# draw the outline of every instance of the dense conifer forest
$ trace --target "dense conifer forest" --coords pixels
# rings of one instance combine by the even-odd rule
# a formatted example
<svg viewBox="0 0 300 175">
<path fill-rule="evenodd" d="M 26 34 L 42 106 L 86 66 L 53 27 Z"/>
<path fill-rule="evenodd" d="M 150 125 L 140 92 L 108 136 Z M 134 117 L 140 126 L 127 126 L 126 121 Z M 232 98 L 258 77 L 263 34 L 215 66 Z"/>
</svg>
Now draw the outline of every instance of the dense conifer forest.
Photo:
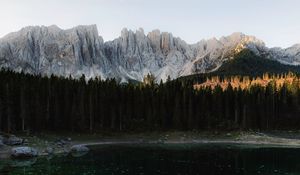
<svg viewBox="0 0 300 175">
<path fill-rule="evenodd" d="M 0 73 L 0 130 L 6 132 L 25 131 L 63 131 L 86 132 L 96 132 L 105 130 L 112 131 L 137 131 L 190 130 L 249 130 L 300 129 L 300 93 L 299 78 L 292 74 L 282 74 L 272 76 L 272 80 L 263 85 L 259 84 L 251 84 L 245 88 L 233 87 L 230 80 L 225 88 L 217 83 L 214 87 L 206 86 L 195 86 L 193 81 L 174 80 L 165 83 L 155 84 L 151 76 L 145 77 L 145 83 L 125 84 L 118 84 L 114 79 L 102 81 L 100 78 L 86 81 L 84 76 L 80 79 L 53 77 L 48 78 L 3 70 Z M 251 81 L 255 79 L 235 76 L 237 77 L 217 78 L 220 82 L 225 80 L 236 79 Z M 275 79 L 286 79 L 292 80 L 278 84 Z"/>
</svg>

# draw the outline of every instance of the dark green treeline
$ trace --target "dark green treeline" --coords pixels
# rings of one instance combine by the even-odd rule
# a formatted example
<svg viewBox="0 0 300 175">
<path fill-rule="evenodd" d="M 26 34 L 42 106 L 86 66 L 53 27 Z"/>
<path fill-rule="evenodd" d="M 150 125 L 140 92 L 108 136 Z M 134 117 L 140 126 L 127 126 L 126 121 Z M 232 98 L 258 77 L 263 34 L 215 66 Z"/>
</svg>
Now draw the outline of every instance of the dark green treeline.
<svg viewBox="0 0 300 175">
<path fill-rule="evenodd" d="M 300 89 L 298 85 L 285 85 L 277 90 L 271 82 L 266 88 L 254 86 L 247 90 L 229 88 L 223 91 L 219 86 L 213 90 L 209 88 L 194 89 L 191 82 L 173 81 L 164 84 L 154 85 L 131 84 L 121 85 L 114 80 L 101 81 L 97 79 L 87 82 L 84 77 L 78 80 L 54 77 L 48 78 L 7 71 L 0 71 L 0 131 L 11 132 L 23 130 L 40 131 L 65 131 L 92 132 L 105 130 L 124 131 L 185 130 L 211 130 L 220 129 L 224 130 L 241 129 L 267 130 L 272 129 L 300 129 Z"/>
</svg>

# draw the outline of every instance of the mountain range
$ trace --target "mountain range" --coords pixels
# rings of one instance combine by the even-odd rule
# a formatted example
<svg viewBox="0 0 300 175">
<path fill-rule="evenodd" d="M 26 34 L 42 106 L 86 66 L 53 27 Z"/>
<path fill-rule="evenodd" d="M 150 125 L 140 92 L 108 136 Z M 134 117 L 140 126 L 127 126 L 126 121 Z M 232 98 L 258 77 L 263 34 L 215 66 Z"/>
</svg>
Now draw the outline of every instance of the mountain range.
<svg viewBox="0 0 300 175">
<path fill-rule="evenodd" d="M 177 37 L 175 37 L 170 33 L 154 30 L 145 35 L 144 29 L 139 29 L 135 32 L 126 28 L 121 31 L 121 36 L 111 41 L 104 42 L 103 38 L 99 34 L 96 25 L 82 26 L 78 26 L 67 30 L 63 30 L 54 25 L 49 27 L 41 26 L 34 26 L 26 27 L 17 32 L 11 33 L 0 39 L 0 67 L 19 72 L 23 72 L 32 74 L 53 75 L 78 78 L 83 74 L 88 78 L 99 76 L 104 79 L 109 78 L 115 78 L 123 82 L 130 80 L 142 81 L 144 77 L 150 73 L 154 75 L 157 81 L 163 80 L 164 82 L 169 77 L 173 79 L 184 76 L 200 73 L 205 73 L 217 71 L 231 62 L 236 59 L 236 55 L 247 49 L 260 59 L 271 61 L 284 66 L 297 67 L 300 63 L 300 43 L 286 49 L 280 48 L 270 48 L 266 47 L 265 43 L 253 36 L 249 36 L 242 33 L 234 33 L 228 36 L 218 39 L 214 38 L 206 40 L 202 40 L 194 44 L 189 44 Z M 260 64 L 264 64 L 263 60 Z"/>
</svg>

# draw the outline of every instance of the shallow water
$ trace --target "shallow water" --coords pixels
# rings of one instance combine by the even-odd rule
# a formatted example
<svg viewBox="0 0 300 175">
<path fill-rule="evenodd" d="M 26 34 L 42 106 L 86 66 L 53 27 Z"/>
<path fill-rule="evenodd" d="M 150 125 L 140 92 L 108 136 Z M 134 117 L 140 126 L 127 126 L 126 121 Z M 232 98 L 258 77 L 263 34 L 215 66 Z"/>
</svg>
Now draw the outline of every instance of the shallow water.
<svg viewBox="0 0 300 175">
<path fill-rule="evenodd" d="M 211 144 L 203 144 L 199 145 L 193 144 L 174 144 L 170 145 L 111 145 L 92 147 L 89 153 L 80 157 L 73 157 L 78 155 L 57 156 L 50 158 L 41 158 L 23 161 L 0 161 L 0 175 L 91 175 L 95 174 L 104 175 L 116 175 L 121 174 L 136 175 L 150 175 L 154 174 L 177 175 L 225 175 L 227 174 L 232 175 L 243 174 L 241 175 L 260 174 L 264 174 L 268 175 L 273 174 L 300 174 L 300 149 L 292 148 L 269 148 L 249 147 L 241 145 Z"/>
</svg>

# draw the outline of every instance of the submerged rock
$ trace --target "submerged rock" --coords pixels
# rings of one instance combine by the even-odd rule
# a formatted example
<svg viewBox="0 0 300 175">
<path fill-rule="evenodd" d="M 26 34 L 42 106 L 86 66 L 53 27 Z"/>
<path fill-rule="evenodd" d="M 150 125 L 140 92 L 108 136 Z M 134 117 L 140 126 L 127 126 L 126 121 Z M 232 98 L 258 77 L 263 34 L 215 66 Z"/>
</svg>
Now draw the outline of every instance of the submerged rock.
<svg viewBox="0 0 300 175">
<path fill-rule="evenodd" d="M 27 158 L 34 157 L 38 156 L 38 151 L 36 149 L 29 147 L 15 147 L 17 148 L 12 148 L 11 152 L 11 156 L 14 158 Z"/>
<path fill-rule="evenodd" d="M 81 157 L 87 154 L 89 152 L 73 152 L 70 154 L 74 157 Z"/>
<path fill-rule="evenodd" d="M 32 159 L 20 160 L 13 160 L 10 162 L 10 166 L 13 167 L 29 167 L 36 163 L 37 159 L 38 158 L 30 158 Z"/>
</svg>

